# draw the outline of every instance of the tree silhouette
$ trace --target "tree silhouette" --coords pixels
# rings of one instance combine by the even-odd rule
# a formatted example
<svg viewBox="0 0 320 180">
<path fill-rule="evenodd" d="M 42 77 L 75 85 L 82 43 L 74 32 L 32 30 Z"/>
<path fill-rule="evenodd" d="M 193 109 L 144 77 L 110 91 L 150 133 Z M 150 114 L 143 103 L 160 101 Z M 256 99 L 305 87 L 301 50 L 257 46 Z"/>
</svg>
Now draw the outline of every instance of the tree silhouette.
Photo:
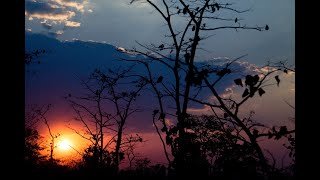
<svg viewBox="0 0 320 180">
<path fill-rule="evenodd" d="M 48 106 L 37 107 L 33 107 L 33 111 L 36 113 L 39 118 L 39 121 L 43 121 L 47 128 L 50 136 L 50 145 L 49 162 L 50 164 L 55 165 L 57 162 L 58 161 L 54 159 L 54 149 L 56 148 L 55 139 L 57 139 L 60 135 L 59 133 L 56 135 L 53 134 L 49 124 L 49 122 L 46 116 L 47 112 L 49 111 L 52 106 L 51 104 L 46 105 Z"/>
<path fill-rule="evenodd" d="M 144 87 L 145 83 L 138 78 L 138 79 L 131 75 L 130 76 L 130 72 L 131 68 L 122 71 L 119 69 L 116 71 L 112 71 L 110 68 L 107 74 L 106 74 L 98 70 L 94 73 L 96 79 L 100 81 L 106 83 L 107 93 L 103 98 L 109 101 L 115 108 L 115 113 L 110 115 L 112 119 L 116 122 L 117 128 L 117 136 L 115 149 L 115 153 L 114 166 L 118 173 L 120 158 L 120 149 L 122 145 L 127 143 L 122 141 L 124 127 L 129 117 L 134 113 L 140 110 L 134 107 L 133 108 L 133 104 L 140 95 L 139 93 Z M 131 90 L 123 90 L 123 86 L 120 85 L 130 83 L 132 82 L 139 82 L 136 86 L 131 88 Z M 136 137 L 130 136 L 127 142 L 142 142 L 142 137 Z"/>
<path fill-rule="evenodd" d="M 283 76 L 295 71 L 294 67 L 290 67 L 284 62 L 273 63 L 269 62 L 264 66 L 251 73 L 247 74 L 237 72 L 233 65 L 245 57 L 244 55 L 217 66 L 206 62 L 202 63 L 196 61 L 202 42 L 210 38 L 212 32 L 217 32 L 221 30 L 246 30 L 267 31 L 271 28 L 267 25 L 257 26 L 247 26 L 241 16 L 251 9 L 239 10 L 233 3 L 211 0 L 133 0 L 129 3 L 142 2 L 149 4 L 166 24 L 167 30 L 166 39 L 157 44 L 145 45 L 137 42 L 141 50 L 137 48 L 131 50 L 117 49 L 123 53 L 131 53 L 143 55 L 131 59 L 122 57 L 123 61 L 129 62 L 133 65 L 125 68 L 114 68 L 106 70 L 96 69 L 86 80 L 82 80 L 81 84 L 85 91 L 82 95 L 68 94 L 65 98 L 75 112 L 75 120 L 81 123 L 83 129 L 68 127 L 90 143 L 81 154 L 82 158 L 78 170 L 83 171 L 87 178 L 94 178 L 102 174 L 106 177 L 117 175 L 126 174 L 125 170 L 119 173 L 119 165 L 124 158 L 128 159 L 130 173 L 134 172 L 131 167 L 135 166 L 134 175 L 146 176 L 153 175 L 162 177 L 166 175 L 165 166 L 159 164 L 152 166 L 149 158 L 138 156 L 135 151 L 136 144 L 144 140 L 139 134 L 126 134 L 125 130 L 127 123 L 134 113 L 142 111 L 138 105 L 137 99 L 144 90 L 150 90 L 156 99 L 157 106 L 151 110 L 151 120 L 162 144 L 164 153 L 168 163 L 168 176 L 180 177 L 209 176 L 219 179 L 267 179 L 280 177 L 283 172 L 275 167 L 275 159 L 271 153 L 263 148 L 259 142 L 263 140 L 276 141 L 287 137 L 288 143 L 283 146 L 289 150 L 289 156 L 294 163 L 289 167 L 295 169 L 295 138 L 292 134 L 296 132 L 284 126 L 268 126 L 259 122 L 255 118 L 255 112 L 244 108 L 244 105 L 254 98 L 263 98 L 268 92 L 266 87 L 271 86 L 280 87 L 283 82 Z M 49 122 L 46 116 L 51 106 L 36 107 L 27 117 L 31 120 L 26 124 L 25 139 L 25 158 L 27 163 L 36 165 L 46 157 L 40 155 L 39 151 L 43 150 L 39 142 L 41 137 L 33 125 L 40 121 L 44 121 L 50 136 L 50 145 L 49 164 L 53 167 L 57 161 L 54 157 L 55 141 L 59 135 L 54 135 L 51 130 Z M 219 84 L 229 81 L 241 92 L 239 96 L 227 96 L 219 91 Z M 33 52 L 25 52 L 25 65 L 41 62 L 34 60 L 45 50 L 37 50 Z M 207 108 L 208 112 L 200 114 L 191 113 L 190 109 L 195 105 Z M 231 81 L 228 76 L 237 74 Z M 267 153 L 271 156 L 273 162 L 268 158 Z M 139 71 L 133 71 L 137 66 Z M 160 71 L 164 66 L 165 72 Z M 172 118 L 174 123 L 168 121 Z"/>
<path fill-rule="evenodd" d="M 151 162 L 150 159 L 145 157 L 146 158 L 138 158 L 135 163 L 135 166 L 137 175 L 142 176 L 146 176 L 147 171 L 146 173 L 146 171 L 149 166 Z"/>
<path fill-rule="evenodd" d="M 25 167 L 30 168 L 38 166 L 45 160 L 46 156 L 40 154 L 40 150 L 41 152 L 44 148 L 45 147 L 41 146 L 40 141 L 42 137 L 39 134 L 37 130 L 29 127 L 25 129 L 25 148 L 24 153 Z"/>
<path fill-rule="evenodd" d="M 80 131 L 71 127 L 68 127 L 74 131 L 83 138 L 91 142 L 91 144 L 86 150 L 83 158 L 85 163 L 90 166 L 93 166 L 97 168 L 102 168 L 106 166 L 105 161 L 105 153 L 109 153 L 107 150 L 108 146 L 112 143 L 114 136 L 105 144 L 104 140 L 106 139 L 105 134 L 106 131 L 111 129 L 112 124 L 110 115 L 105 110 L 103 105 L 103 101 L 102 97 L 106 90 L 105 82 L 101 84 L 96 82 L 94 77 L 90 76 L 87 81 L 82 80 L 81 83 L 87 92 L 82 96 L 77 96 L 68 94 L 65 98 L 70 104 L 76 114 L 77 115 L 73 118 L 77 121 L 82 123 L 84 130 Z"/>
<path fill-rule="evenodd" d="M 249 144 L 249 146 L 243 146 L 244 150 L 250 148 L 250 152 L 255 156 L 250 158 L 258 159 L 262 174 L 267 175 L 269 171 L 269 165 L 261 147 L 258 143 L 257 139 L 262 137 L 269 136 L 279 139 L 284 135 L 295 131 L 289 131 L 284 127 L 279 127 L 278 131 L 276 127 L 266 128 L 270 129 L 267 134 L 261 133 L 261 129 L 264 125 L 257 123 L 248 118 L 243 118 L 239 115 L 240 107 L 251 98 L 253 98 L 257 93 L 261 96 L 266 93 L 263 87 L 270 85 L 265 83 L 270 76 L 276 74 L 281 69 L 275 69 L 268 65 L 266 66 L 267 72 L 263 72 L 255 74 L 249 74 L 242 78 L 235 79 L 234 83 L 244 88 L 242 99 L 238 100 L 223 97 L 218 93 L 217 84 L 230 74 L 233 73 L 232 64 L 245 56 L 242 56 L 231 61 L 225 63 L 222 68 L 217 68 L 208 64 L 201 66 L 195 62 L 196 55 L 202 41 L 210 37 L 206 33 L 223 29 L 268 31 L 270 29 L 268 25 L 258 26 L 248 26 L 242 23 L 242 19 L 238 16 L 249 11 L 249 9 L 241 10 L 234 8 L 233 3 L 219 2 L 212 0 L 202 0 L 198 1 L 180 0 L 175 1 L 171 0 L 154 1 L 148 0 L 132 0 L 131 3 L 142 2 L 149 4 L 161 17 L 168 29 L 168 41 L 164 41 L 159 45 L 152 44 L 147 46 L 137 42 L 144 50 L 134 49 L 130 52 L 141 54 L 147 57 L 147 60 L 139 59 L 123 59 L 123 60 L 136 63 L 141 64 L 146 68 L 146 75 L 142 75 L 151 87 L 158 100 L 159 108 L 153 111 L 153 122 L 157 117 L 163 125 L 160 132 L 155 122 L 156 131 L 161 139 L 163 145 L 169 145 L 171 149 L 171 153 L 174 157 L 174 161 L 169 158 L 165 146 L 164 150 L 169 164 L 169 168 L 174 167 L 178 176 L 184 176 L 200 174 L 200 171 L 196 172 L 189 171 L 192 169 L 197 169 L 199 163 L 194 163 L 189 146 L 196 146 L 196 135 L 189 132 L 191 114 L 187 112 L 191 102 L 196 103 L 210 107 L 215 116 L 212 120 L 221 120 L 234 126 L 233 130 L 238 134 L 237 139 Z M 168 70 L 174 78 L 173 82 L 167 81 L 165 84 L 166 77 L 155 73 L 150 67 L 150 62 L 161 64 Z M 199 94 L 205 90 L 210 92 L 214 98 L 214 102 L 210 102 L 199 98 Z M 171 114 L 165 109 L 168 105 L 164 104 L 166 98 L 171 98 L 174 103 L 175 114 Z M 168 127 L 165 120 L 167 114 L 176 118 L 177 122 L 176 126 Z M 223 17 L 220 11 L 236 15 L 235 19 Z M 280 75 L 274 75 L 275 82 L 279 87 L 280 81 Z M 222 26 L 213 26 L 216 21 L 221 22 Z M 166 133 L 165 141 L 162 139 L 161 132 Z M 177 24 L 179 18 L 185 20 Z M 196 159 L 201 160 L 199 154 Z M 242 137 L 243 132 L 246 137 Z M 199 152 L 194 151 L 194 155 Z"/>
<path fill-rule="evenodd" d="M 87 149 L 86 158 L 89 153 L 91 158 L 96 159 L 100 162 L 100 167 L 106 166 L 114 169 L 115 173 L 117 173 L 119 169 L 119 162 L 124 159 L 124 152 L 121 151 L 121 147 L 124 147 L 131 143 L 142 142 L 142 138 L 139 136 L 128 136 L 127 141 L 123 141 L 123 132 L 127 121 L 130 116 L 140 110 L 134 106 L 134 103 L 139 96 L 139 92 L 143 89 L 145 83 L 135 76 L 130 75 L 131 68 L 122 70 L 120 68 L 115 71 L 110 69 L 105 73 L 98 69 L 95 70 L 90 76 L 88 81 L 82 81 L 82 83 L 89 93 L 84 96 L 78 97 L 69 94 L 66 98 L 70 103 L 77 114 L 76 120 L 80 121 L 86 127 L 86 132 L 89 136 L 89 137 L 72 128 L 77 133 L 84 138 L 91 141 L 92 145 Z M 129 91 L 123 91 L 123 84 L 131 83 L 132 81 L 140 83 Z M 111 137 L 104 146 L 104 138 L 106 130 Z M 106 149 L 115 142 L 115 147 L 114 151 L 110 152 Z M 96 157 L 98 151 L 100 157 Z M 108 158 L 107 162 L 105 162 L 104 158 Z M 108 111 L 104 109 L 108 106 Z M 89 123 L 93 121 L 93 125 Z"/>
</svg>

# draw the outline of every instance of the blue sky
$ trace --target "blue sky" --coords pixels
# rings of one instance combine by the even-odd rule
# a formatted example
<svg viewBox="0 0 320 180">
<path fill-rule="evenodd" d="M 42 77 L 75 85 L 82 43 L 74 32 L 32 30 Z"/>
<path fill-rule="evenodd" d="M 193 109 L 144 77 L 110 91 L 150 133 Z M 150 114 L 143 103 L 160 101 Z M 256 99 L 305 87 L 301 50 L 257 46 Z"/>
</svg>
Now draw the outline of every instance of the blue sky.
<svg viewBox="0 0 320 180">
<path fill-rule="evenodd" d="M 137 45 L 135 41 L 137 40 L 142 43 L 160 43 L 165 39 L 164 36 L 167 29 L 162 19 L 149 5 L 138 3 L 129 6 L 130 0 L 30 0 L 26 0 L 26 15 L 25 28 L 37 32 L 53 35 L 59 39 L 64 40 L 78 39 L 83 40 L 105 41 L 115 45 L 130 48 Z M 199 59 L 209 59 L 213 57 L 228 57 L 233 58 L 238 57 L 244 54 L 249 54 L 247 61 L 260 65 L 269 60 L 287 60 L 293 64 L 295 59 L 295 5 L 293 0 L 242 0 L 234 1 L 234 7 L 242 10 L 250 8 L 250 11 L 239 16 L 233 15 L 226 15 L 231 18 L 238 17 L 242 19 L 242 23 L 253 26 L 269 24 L 270 30 L 262 32 L 251 30 L 219 30 L 213 33 L 215 35 L 207 40 L 200 45 L 207 51 L 199 51 Z M 181 22 L 178 22 L 176 28 L 180 27 Z"/>
</svg>

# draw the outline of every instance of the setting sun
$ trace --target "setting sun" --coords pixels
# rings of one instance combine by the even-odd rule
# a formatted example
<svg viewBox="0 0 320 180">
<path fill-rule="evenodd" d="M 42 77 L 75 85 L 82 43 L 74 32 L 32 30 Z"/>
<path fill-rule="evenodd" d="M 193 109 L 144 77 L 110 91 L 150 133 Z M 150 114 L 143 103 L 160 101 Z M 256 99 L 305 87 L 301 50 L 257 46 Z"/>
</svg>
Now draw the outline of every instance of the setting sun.
<svg viewBox="0 0 320 180">
<path fill-rule="evenodd" d="M 59 142 L 61 143 L 58 144 L 58 147 L 60 150 L 64 150 L 65 151 L 70 149 L 71 145 L 70 141 L 69 141 L 66 139 L 63 140 Z"/>
</svg>

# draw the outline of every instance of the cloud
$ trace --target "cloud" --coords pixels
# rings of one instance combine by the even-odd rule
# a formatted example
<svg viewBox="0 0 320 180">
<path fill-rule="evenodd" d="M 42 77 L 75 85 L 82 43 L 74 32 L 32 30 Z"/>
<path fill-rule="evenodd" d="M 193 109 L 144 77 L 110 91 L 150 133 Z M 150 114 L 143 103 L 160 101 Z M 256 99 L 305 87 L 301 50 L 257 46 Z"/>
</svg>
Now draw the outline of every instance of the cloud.
<svg viewBox="0 0 320 180">
<path fill-rule="evenodd" d="M 41 22 L 42 25 L 45 29 L 50 30 L 52 29 L 52 25 L 48 23 L 47 23 L 46 19 L 45 21 Z"/>
<path fill-rule="evenodd" d="M 211 112 L 211 108 L 209 106 L 205 105 L 202 106 L 204 107 L 198 108 L 189 108 L 186 110 L 190 113 L 195 114 L 206 114 Z"/>
<path fill-rule="evenodd" d="M 63 34 L 65 32 L 62 30 L 59 30 L 55 31 L 50 31 L 43 34 L 46 34 L 50 37 L 56 38 L 58 36 Z"/>
<path fill-rule="evenodd" d="M 64 31 L 63 30 L 59 30 L 55 32 L 57 33 L 55 34 L 60 35 L 64 33 Z"/>
<path fill-rule="evenodd" d="M 73 21 L 66 21 L 65 24 L 65 26 L 70 27 L 78 27 L 82 24 L 81 23 Z"/>
<path fill-rule="evenodd" d="M 28 14 L 30 17 L 31 18 L 43 19 L 56 21 L 60 21 L 62 22 L 75 16 L 75 13 L 71 11 L 67 11 L 60 14 L 56 13 L 41 13 L 37 12 L 32 14 Z"/>
<path fill-rule="evenodd" d="M 74 20 L 79 17 L 85 11 L 89 12 L 93 12 L 91 8 L 87 7 L 89 1 L 85 0 L 48 0 L 50 1 L 42 0 L 25 0 L 25 15 L 28 20 L 33 20 L 37 19 L 42 21 L 40 22 L 44 28 L 44 29 L 49 30 L 53 29 L 53 25 L 63 25 L 67 27 L 80 27 L 81 23 Z"/>
<path fill-rule="evenodd" d="M 288 117 L 293 117 L 292 112 L 289 106 L 284 102 L 287 101 L 294 106 L 295 102 L 294 94 L 295 82 L 294 83 L 295 73 L 293 72 L 289 72 L 286 74 L 282 72 L 277 72 L 266 79 L 263 85 L 263 89 L 267 92 L 260 97 L 257 93 L 254 98 L 250 98 L 246 103 L 244 103 L 239 112 L 239 117 L 247 117 L 249 112 L 252 110 L 256 112 L 255 120 L 261 123 L 268 125 L 288 125 Z M 236 73 L 232 73 L 224 77 L 223 82 L 225 82 L 219 85 L 218 89 L 222 89 L 218 92 L 220 96 L 226 99 L 230 98 L 239 103 L 242 99 L 242 94 L 245 88 L 238 86 L 234 84 L 234 79 L 238 78 L 242 78 L 244 81 L 244 77 L 249 74 L 254 75 L 263 73 L 265 74 L 276 69 L 272 68 L 258 67 L 257 65 L 246 62 L 235 62 L 230 66 Z M 204 114 L 212 112 L 210 108 L 204 105 L 193 107 L 192 105 L 187 111 L 193 114 Z M 200 100 L 211 103 L 212 104 L 216 104 L 217 100 L 210 92 L 206 92 Z M 276 82 L 274 78 L 277 74 L 281 80 L 280 86 L 277 88 Z"/>
<path fill-rule="evenodd" d="M 43 19 L 48 20 L 58 20 L 62 21 L 68 19 L 69 19 L 74 16 L 75 16 L 75 12 L 70 11 L 62 7 L 54 6 L 47 2 L 30 1 L 26 1 L 25 4 L 25 12 L 26 16 L 33 18 Z"/>
<path fill-rule="evenodd" d="M 81 12 L 84 12 L 85 3 L 86 5 L 87 1 L 85 0 L 53 0 L 53 1 L 62 6 L 67 7 L 75 8 L 77 10 Z"/>
</svg>

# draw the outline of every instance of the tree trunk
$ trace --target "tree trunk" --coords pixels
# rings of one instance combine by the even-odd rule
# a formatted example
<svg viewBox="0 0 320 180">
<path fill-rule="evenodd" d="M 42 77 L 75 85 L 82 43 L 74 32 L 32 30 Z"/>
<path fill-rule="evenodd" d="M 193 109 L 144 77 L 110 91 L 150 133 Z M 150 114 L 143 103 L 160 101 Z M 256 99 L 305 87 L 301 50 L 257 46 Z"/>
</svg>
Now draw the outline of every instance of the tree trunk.
<svg viewBox="0 0 320 180">
<path fill-rule="evenodd" d="M 103 159 L 104 152 L 103 143 L 103 139 L 102 126 L 101 127 L 101 131 L 100 129 L 101 133 L 101 140 L 100 144 L 101 142 L 100 151 L 100 155 L 99 153 L 100 157 L 100 167 L 103 167 L 104 165 L 104 157 Z"/>
<path fill-rule="evenodd" d="M 123 123 L 122 125 L 121 123 L 119 128 L 117 137 L 118 137 L 117 139 L 115 153 L 115 160 L 114 164 L 116 173 L 118 172 L 119 168 L 119 158 L 120 148 L 122 140 L 122 135 L 123 127 Z"/>
</svg>

